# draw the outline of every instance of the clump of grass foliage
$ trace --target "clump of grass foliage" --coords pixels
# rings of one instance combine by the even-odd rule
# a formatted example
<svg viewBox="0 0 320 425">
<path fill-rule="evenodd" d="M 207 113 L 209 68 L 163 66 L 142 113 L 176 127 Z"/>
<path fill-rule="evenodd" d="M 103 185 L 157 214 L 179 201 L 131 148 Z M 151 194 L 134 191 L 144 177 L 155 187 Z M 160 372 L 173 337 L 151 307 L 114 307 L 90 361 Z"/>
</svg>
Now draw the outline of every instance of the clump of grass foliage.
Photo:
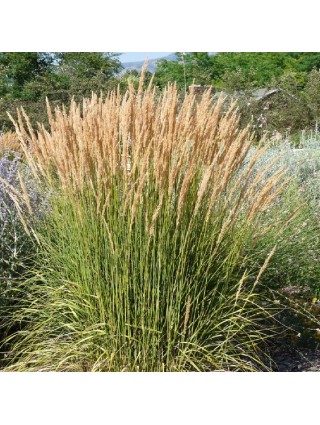
<svg viewBox="0 0 320 425">
<path fill-rule="evenodd" d="M 198 99 L 193 91 L 187 94 L 180 106 L 176 86 L 170 85 L 159 96 L 151 84 L 143 91 L 143 78 L 137 91 L 131 85 L 124 96 L 114 90 L 104 98 L 93 95 L 80 105 L 72 102 L 68 111 L 64 108 L 52 112 L 48 104 L 49 130 L 42 126 L 34 131 L 24 111 L 19 112 L 16 127 L 27 162 L 40 182 L 51 191 L 50 204 L 51 211 L 45 221 L 32 229 L 41 247 L 41 254 L 30 278 L 26 279 L 17 290 L 27 294 L 11 316 L 12 322 L 24 324 L 8 341 L 12 344 L 6 370 L 51 371 L 162 371 L 253 370 L 261 368 L 260 345 L 267 336 L 265 325 L 273 311 L 261 307 L 256 287 L 275 249 L 270 250 L 257 275 L 252 279 L 246 249 L 265 231 L 259 227 L 259 219 L 265 210 L 273 205 L 286 183 L 284 170 L 279 169 L 266 179 L 266 169 L 254 174 L 256 163 L 267 149 L 262 141 L 247 165 L 242 167 L 253 141 L 249 129 L 238 130 L 239 117 L 234 103 L 224 111 L 224 99 L 214 101 L 209 91 Z M 25 203 L 27 195 L 25 190 L 21 195 Z"/>
</svg>

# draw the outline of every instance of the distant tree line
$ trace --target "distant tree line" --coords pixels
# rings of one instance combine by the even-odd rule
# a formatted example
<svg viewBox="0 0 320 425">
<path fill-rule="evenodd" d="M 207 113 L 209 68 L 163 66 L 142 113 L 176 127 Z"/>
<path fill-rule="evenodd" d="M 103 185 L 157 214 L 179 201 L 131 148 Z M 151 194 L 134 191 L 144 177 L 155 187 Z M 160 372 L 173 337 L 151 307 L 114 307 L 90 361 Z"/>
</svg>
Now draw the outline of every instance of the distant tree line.
<svg viewBox="0 0 320 425">
<path fill-rule="evenodd" d="M 288 127 L 294 130 L 313 125 L 320 117 L 320 53 L 314 52 L 257 52 L 222 52 L 211 55 L 205 52 L 189 52 L 187 53 L 177 53 L 177 61 L 158 60 L 153 82 L 161 90 L 170 82 L 175 82 L 182 95 L 192 83 L 203 85 L 211 85 L 217 91 L 241 95 L 239 103 L 245 118 L 244 122 L 261 115 L 261 108 L 250 103 L 250 97 L 253 91 L 261 87 L 280 88 L 299 100 L 286 106 L 284 99 L 277 99 L 276 104 L 268 103 L 267 121 L 270 125 L 266 129 L 278 127 L 280 131 Z M 11 123 L 5 111 L 15 113 L 17 106 L 24 106 L 34 122 L 45 121 L 45 96 L 54 104 L 68 103 L 73 96 L 77 101 L 86 96 L 90 96 L 92 92 L 105 92 L 118 86 L 125 91 L 129 80 L 137 87 L 139 79 L 139 71 L 130 70 L 120 73 L 123 69 L 117 53 L 85 52 L 0 52 L 0 130 L 11 128 Z M 147 83 L 151 77 L 151 73 L 147 73 Z"/>
<path fill-rule="evenodd" d="M 320 53 L 306 52 L 308 53 L 280 52 L 223 52 L 210 55 L 204 52 L 192 52 L 190 53 L 177 53 L 178 61 L 170 61 L 163 59 L 158 61 L 156 73 L 156 81 L 159 86 L 164 86 L 168 80 L 176 81 L 180 88 L 184 88 L 185 82 L 189 85 L 195 80 L 195 84 L 201 84 L 206 85 L 211 84 L 217 87 L 232 91 L 237 90 L 243 90 L 249 87 L 262 87 L 268 85 L 274 78 L 278 78 L 282 75 L 288 72 L 294 72 L 302 88 L 306 81 L 306 76 L 314 68 L 320 69 Z"/>
<path fill-rule="evenodd" d="M 210 55 L 204 52 L 192 52 L 184 54 L 177 53 L 178 61 L 159 60 L 155 76 L 155 82 L 161 89 L 170 81 L 175 81 L 182 91 L 189 87 L 192 83 L 203 85 L 212 85 L 215 91 L 222 91 L 237 98 L 242 114 L 242 123 L 246 124 L 252 120 L 256 127 L 265 130 L 277 130 L 283 132 L 288 131 L 294 133 L 304 128 L 313 126 L 320 120 L 320 52 L 314 52 L 223 52 Z M 252 94 L 259 88 L 280 89 L 281 93 L 271 98 L 266 102 L 254 102 Z"/>
<path fill-rule="evenodd" d="M 45 121 L 45 101 L 46 96 L 54 104 L 68 103 L 73 96 L 78 100 L 85 96 L 90 96 L 92 92 L 106 91 L 115 87 L 118 83 L 116 76 L 122 68 L 119 55 L 114 53 L 86 52 L 23 52 L 0 53 L 0 129 L 12 127 L 5 111 L 15 112 L 17 106 L 23 106 L 27 108 L 33 121 Z"/>
</svg>

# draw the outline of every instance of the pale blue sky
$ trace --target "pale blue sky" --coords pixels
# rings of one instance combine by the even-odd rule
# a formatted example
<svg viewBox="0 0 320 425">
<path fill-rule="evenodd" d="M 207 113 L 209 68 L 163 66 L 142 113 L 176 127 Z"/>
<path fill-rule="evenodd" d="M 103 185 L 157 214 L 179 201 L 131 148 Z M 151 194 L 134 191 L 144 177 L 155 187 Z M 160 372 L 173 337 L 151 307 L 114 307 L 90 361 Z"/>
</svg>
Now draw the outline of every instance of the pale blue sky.
<svg viewBox="0 0 320 425">
<path fill-rule="evenodd" d="M 168 55 L 172 53 L 173 52 L 125 52 L 124 53 L 123 52 L 119 58 L 122 63 L 130 62 L 143 61 L 147 58 L 150 59 L 155 59 L 163 57 Z"/>
</svg>

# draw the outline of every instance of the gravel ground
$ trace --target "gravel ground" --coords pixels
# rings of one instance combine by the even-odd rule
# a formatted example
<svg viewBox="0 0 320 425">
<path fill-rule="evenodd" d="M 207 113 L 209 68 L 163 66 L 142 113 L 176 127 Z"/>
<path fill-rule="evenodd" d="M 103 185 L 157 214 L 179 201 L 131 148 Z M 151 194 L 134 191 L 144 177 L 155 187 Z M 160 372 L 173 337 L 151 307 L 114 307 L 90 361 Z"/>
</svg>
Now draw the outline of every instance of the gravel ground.
<svg viewBox="0 0 320 425">
<path fill-rule="evenodd" d="M 282 372 L 320 372 L 320 348 L 315 349 L 307 348 L 301 348 L 297 349 L 287 346 L 275 351 L 273 354 L 273 361 L 276 363 L 273 367 L 273 371 Z"/>
</svg>

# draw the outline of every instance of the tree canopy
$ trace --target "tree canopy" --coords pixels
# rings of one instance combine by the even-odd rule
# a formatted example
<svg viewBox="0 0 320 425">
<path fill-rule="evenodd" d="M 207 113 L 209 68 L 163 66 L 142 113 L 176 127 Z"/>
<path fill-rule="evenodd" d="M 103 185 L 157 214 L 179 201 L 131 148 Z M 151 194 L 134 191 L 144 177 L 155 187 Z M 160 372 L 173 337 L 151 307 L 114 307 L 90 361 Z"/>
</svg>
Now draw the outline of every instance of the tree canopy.
<svg viewBox="0 0 320 425">
<path fill-rule="evenodd" d="M 298 128 L 306 124 L 299 119 L 306 114 L 302 107 L 307 109 L 311 122 L 319 121 L 320 111 L 320 53 L 316 52 L 220 52 L 213 54 L 206 52 L 178 52 L 176 62 L 164 59 L 158 60 L 153 82 L 161 90 L 170 82 L 175 82 L 182 94 L 192 84 L 209 85 L 220 91 L 244 95 L 239 102 L 243 116 L 247 116 L 247 121 L 257 114 L 270 115 L 269 123 L 275 123 L 275 118 L 286 109 L 287 115 L 283 121 L 287 127 Z M 122 67 L 118 53 L 88 52 L 0 52 L 0 130 L 11 127 L 11 123 L 7 115 L 7 111 L 14 115 L 18 106 L 26 106 L 33 122 L 46 121 L 45 104 L 45 97 L 55 104 L 68 103 L 73 96 L 77 100 L 90 96 L 92 92 L 105 92 L 118 86 L 126 91 L 129 81 L 138 87 L 140 76 L 138 71 L 130 70 L 120 74 Z M 293 102 L 291 107 L 282 107 L 286 100 L 278 99 L 278 107 L 271 105 L 268 113 L 264 107 L 256 113 L 252 108 L 250 95 L 256 88 L 279 88 L 292 95 L 298 102 Z M 150 81 L 152 75 L 149 71 L 146 76 L 146 82 Z"/>
<path fill-rule="evenodd" d="M 10 99 L 35 100 L 47 95 L 52 98 L 64 100 L 71 95 L 77 94 L 86 95 L 93 90 L 102 90 L 108 87 L 108 83 L 111 78 L 120 71 L 122 67 L 117 54 L 112 53 L 90 52 L 61 52 L 49 53 L 38 52 L 24 53 L 15 52 L 13 53 L 0 53 L 0 97 Z"/>
<path fill-rule="evenodd" d="M 221 52 L 211 55 L 205 52 L 191 52 L 183 55 L 176 53 L 179 59 L 175 62 L 164 60 L 159 60 L 156 72 L 156 82 L 161 88 L 169 81 L 175 81 L 180 88 L 191 84 L 194 80 L 196 84 L 213 85 L 220 88 L 232 90 L 245 89 L 249 86 L 256 87 L 263 87 L 271 83 L 271 81 L 289 71 L 299 74 L 301 81 L 303 81 L 302 74 L 311 72 L 313 68 L 320 69 L 320 53 L 306 52 L 308 53 L 282 52 Z"/>
</svg>

